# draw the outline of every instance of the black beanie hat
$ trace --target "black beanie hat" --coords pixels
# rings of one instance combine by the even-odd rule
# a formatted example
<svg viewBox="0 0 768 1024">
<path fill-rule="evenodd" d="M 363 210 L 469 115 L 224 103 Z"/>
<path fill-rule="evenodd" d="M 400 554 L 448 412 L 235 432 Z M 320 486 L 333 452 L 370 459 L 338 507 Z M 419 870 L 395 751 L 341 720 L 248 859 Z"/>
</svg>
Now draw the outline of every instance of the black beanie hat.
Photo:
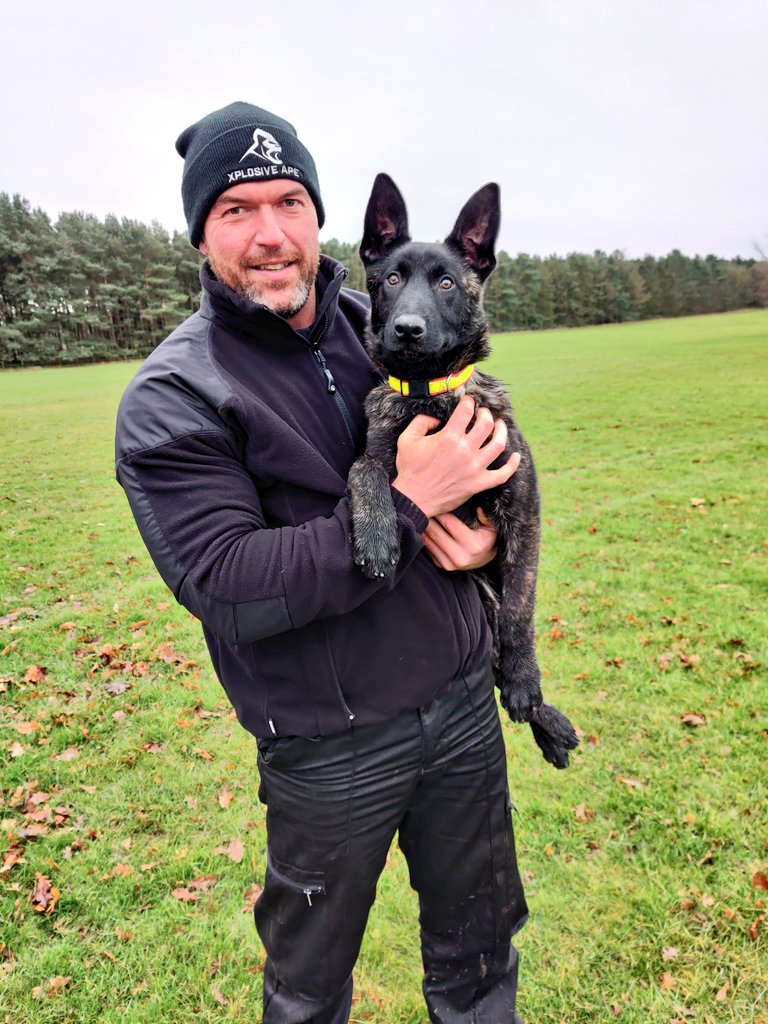
<svg viewBox="0 0 768 1024">
<path fill-rule="evenodd" d="M 209 211 L 220 194 L 237 183 L 266 181 L 276 178 L 288 178 L 302 184 L 307 190 L 316 208 L 319 227 L 323 225 L 325 218 L 314 161 L 289 122 L 261 108 L 245 102 L 235 102 L 206 116 L 182 132 L 176 142 L 176 149 L 185 161 L 182 183 L 182 196 L 191 245 L 198 247 Z"/>
</svg>

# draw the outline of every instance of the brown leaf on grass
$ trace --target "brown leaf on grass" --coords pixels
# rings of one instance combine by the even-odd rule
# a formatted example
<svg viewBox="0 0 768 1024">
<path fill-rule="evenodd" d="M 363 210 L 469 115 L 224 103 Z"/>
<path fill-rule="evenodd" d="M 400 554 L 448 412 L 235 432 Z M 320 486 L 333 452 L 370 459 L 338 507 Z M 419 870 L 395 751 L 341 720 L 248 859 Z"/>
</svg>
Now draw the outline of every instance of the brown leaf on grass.
<svg viewBox="0 0 768 1024">
<path fill-rule="evenodd" d="M 245 892 L 244 897 L 246 902 L 243 908 L 244 912 L 252 911 L 262 892 L 262 888 L 255 883 L 252 883 L 250 887 Z"/>
<path fill-rule="evenodd" d="M 765 919 L 765 915 L 761 913 L 752 923 L 748 931 L 751 940 L 756 942 L 761 924 Z"/>
<path fill-rule="evenodd" d="M 49 998 L 63 993 L 71 984 L 71 976 L 55 976 L 48 979 L 47 987 L 41 986 L 35 986 L 32 991 L 32 997 L 35 999 Z"/>
<path fill-rule="evenodd" d="M 214 755 L 203 749 L 195 749 L 194 753 L 205 760 L 210 761 L 214 761 Z"/>
<path fill-rule="evenodd" d="M 759 871 L 756 871 L 751 879 L 753 887 L 768 890 L 768 877 L 763 873 Z"/>
<path fill-rule="evenodd" d="M 165 744 L 161 744 L 154 742 L 148 742 L 142 745 L 142 749 L 150 753 L 158 753 L 162 752 L 165 748 Z"/>
<path fill-rule="evenodd" d="M 660 980 L 661 987 L 665 989 L 670 989 L 676 987 L 678 983 L 676 979 L 672 975 L 667 972 L 664 972 Z"/>
<path fill-rule="evenodd" d="M 722 911 L 723 916 L 728 920 L 732 922 L 736 921 L 738 917 L 737 913 L 731 909 L 726 907 Z"/>
<path fill-rule="evenodd" d="M 228 1001 L 218 988 L 212 987 L 211 991 L 214 999 L 219 1003 L 224 1006 L 228 1005 Z"/>
<path fill-rule="evenodd" d="M 690 727 L 697 727 L 705 725 L 707 721 L 705 716 L 698 713 L 689 712 L 682 715 L 679 719 L 681 723 Z"/>
<path fill-rule="evenodd" d="M 678 957 L 679 953 L 678 949 L 671 947 L 667 947 L 662 950 L 662 961 L 667 962 Z"/>
<path fill-rule="evenodd" d="M 193 902 L 197 901 L 198 894 L 189 890 L 188 888 L 177 888 L 172 891 L 172 896 L 180 901 Z"/>
<path fill-rule="evenodd" d="M 227 809 L 232 801 L 234 795 L 226 788 L 218 793 L 218 800 L 219 804 L 222 809 Z"/>
<path fill-rule="evenodd" d="M 639 780 L 621 776 L 617 776 L 617 781 L 627 786 L 632 791 L 643 788 L 644 784 Z"/>
<path fill-rule="evenodd" d="M 591 809 L 586 808 L 586 804 L 582 803 L 575 808 L 575 819 L 582 824 L 587 822 L 595 817 L 595 811 Z"/>
<path fill-rule="evenodd" d="M 76 747 L 69 747 L 59 754 L 54 756 L 53 760 L 64 762 L 71 761 L 79 756 L 80 752 Z"/>
<path fill-rule="evenodd" d="M 690 498 L 689 501 L 690 505 L 694 507 L 700 507 L 706 505 L 706 500 L 702 498 L 694 497 L 696 498 Z"/>
<path fill-rule="evenodd" d="M 625 662 L 625 659 L 621 657 L 613 657 L 615 658 L 606 659 L 605 665 L 609 667 L 615 667 L 619 668 L 623 666 Z"/>
<path fill-rule="evenodd" d="M 48 671 L 46 667 L 35 664 L 28 667 L 25 674 L 25 681 L 32 683 L 39 683 L 47 680 L 47 673 Z"/>
<path fill-rule="evenodd" d="M 219 876 L 214 874 L 207 874 L 209 875 L 198 876 L 189 883 L 189 888 L 204 892 L 208 892 L 217 882 L 219 880 Z"/>
<path fill-rule="evenodd" d="M 725 983 L 719 991 L 715 994 L 715 1000 L 721 1002 L 726 1001 L 727 993 L 730 987 L 730 983 Z"/>
<path fill-rule="evenodd" d="M 30 721 L 16 722 L 15 728 L 18 733 L 22 735 L 30 735 L 36 731 L 44 729 L 41 723 L 35 720 Z"/>
<path fill-rule="evenodd" d="M 26 748 L 16 739 L 11 745 L 9 752 L 12 759 L 16 759 L 24 754 L 27 748 Z"/>
<path fill-rule="evenodd" d="M 49 916 L 53 911 L 60 896 L 60 890 L 51 884 L 51 880 L 37 871 L 35 875 L 36 880 L 34 889 L 29 898 L 31 905 L 35 911 Z"/>
<path fill-rule="evenodd" d="M 0 875 L 7 874 L 16 863 L 23 863 L 23 850 L 21 846 L 13 844 L 3 855 L 3 863 L 0 869 Z"/>
<path fill-rule="evenodd" d="M 121 694 L 132 688 L 132 684 L 126 680 L 114 680 L 101 685 L 102 690 L 112 696 Z"/>
<path fill-rule="evenodd" d="M 241 863 L 244 856 L 244 847 L 242 842 L 238 839 L 233 839 L 226 848 L 221 850 L 235 863 Z"/>
</svg>

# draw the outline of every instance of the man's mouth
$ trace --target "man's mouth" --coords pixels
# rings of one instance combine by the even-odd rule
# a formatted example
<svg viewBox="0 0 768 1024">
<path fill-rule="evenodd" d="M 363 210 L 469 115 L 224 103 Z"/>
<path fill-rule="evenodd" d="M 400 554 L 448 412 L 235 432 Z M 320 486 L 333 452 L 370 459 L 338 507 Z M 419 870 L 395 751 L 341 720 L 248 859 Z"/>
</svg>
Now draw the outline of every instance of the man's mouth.
<svg viewBox="0 0 768 1024">
<path fill-rule="evenodd" d="M 293 265 L 296 260 L 288 260 L 290 261 L 285 261 L 254 264 L 249 264 L 248 269 L 257 271 L 276 272 L 281 271 Z"/>
</svg>

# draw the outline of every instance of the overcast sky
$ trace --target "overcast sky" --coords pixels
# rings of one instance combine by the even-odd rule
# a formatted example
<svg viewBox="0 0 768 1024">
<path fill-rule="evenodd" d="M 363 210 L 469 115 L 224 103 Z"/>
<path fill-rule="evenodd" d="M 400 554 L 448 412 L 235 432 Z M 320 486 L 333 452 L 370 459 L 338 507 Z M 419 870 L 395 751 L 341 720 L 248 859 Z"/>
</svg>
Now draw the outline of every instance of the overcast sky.
<svg viewBox="0 0 768 1024">
<path fill-rule="evenodd" d="M 116 4 L 103 0 L 21 3 L 16 0 L 0 13 L 0 191 L 18 192 L 53 216 L 71 210 L 126 216 L 184 230 L 179 187 L 182 163 L 173 146 L 179 132 L 201 116 L 236 99 L 251 101 L 289 119 L 316 159 L 327 217 L 322 237 L 356 241 L 372 180 L 381 169 L 392 175 L 407 199 L 414 236 L 426 241 L 446 236 L 464 199 L 487 180 L 501 183 L 503 210 L 501 248 L 540 254 L 622 249 L 629 257 L 679 248 L 686 253 L 755 256 L 754 241 L 768 246 L 768 8 L 766 0 L 348 0 L 260 0 L 245 4 L 158 0 Z"/>
</svg>

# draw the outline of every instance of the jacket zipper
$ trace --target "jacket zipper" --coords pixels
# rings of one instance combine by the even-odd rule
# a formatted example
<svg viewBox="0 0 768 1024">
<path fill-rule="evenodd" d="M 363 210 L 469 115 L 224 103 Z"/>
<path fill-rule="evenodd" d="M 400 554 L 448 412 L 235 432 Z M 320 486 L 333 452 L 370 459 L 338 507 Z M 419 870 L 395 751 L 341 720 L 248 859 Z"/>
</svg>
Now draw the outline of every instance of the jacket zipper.
<svg viewBox="0 0 768 1024">
<path fill-rule="evenodd" d="M 324 314 L 321 328 L 317 333 L 317 337 L 308 343 L 313 356 L 326 385 L 327 393 L 332 396 L 341 415 L 351 442 L 354 449 L 355 443 L 355 430 L 351 415 L 347 406 L 339 391 L 332 373 L 320 349 L 320 343 L 325 335 L 327 327 L 327 314 Z"/>
</svg>

